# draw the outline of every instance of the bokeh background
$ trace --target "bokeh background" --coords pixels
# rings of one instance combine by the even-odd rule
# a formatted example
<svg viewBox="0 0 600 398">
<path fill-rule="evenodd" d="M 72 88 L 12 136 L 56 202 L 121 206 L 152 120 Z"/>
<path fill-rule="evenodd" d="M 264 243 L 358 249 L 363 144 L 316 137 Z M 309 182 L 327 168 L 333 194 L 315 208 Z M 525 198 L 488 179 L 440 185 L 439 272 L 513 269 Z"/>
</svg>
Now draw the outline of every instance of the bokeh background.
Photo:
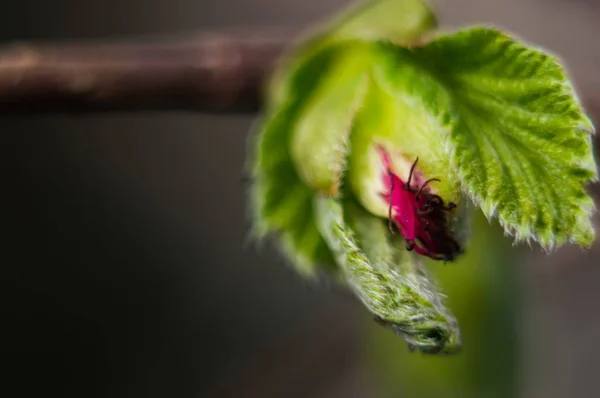
<svg viewBox="0 0 600 398">
<path fill-rule="evenodd" d="M 0 259 L 0 386 L 2 396 L 35 396 L 39 394 L 80 397 L 378 397 L 378 383 L 362 353 L 368 315 L 353 297 L 337 287 L 302 281 L 272 247 L 257 248 L 247 244 L 246 186 L 242 180 L 251 117 L 148 113 L 123 115 L 6 117 L 0 120 L 0 226 L 2 233 Z M 600 244 L 588 252 L 568 247 L 549 257 L 530 249 L 518 273 L 525 294 L 521 303 L 524 358 L 519 371 L 520 397 L 600 397 L 598 374 L 600 367 Z M 297 33 L 348 3 L 342 0 L 86 0 L 5 0 L 0 3 L 0 42 L 130 38 L 181 34 L 230 28 L 280 28 Z M 450 27 L 474 23 L 494 23 L 564 57 L 585 105 L 596 122 L 600 124 L 600 2 L 589 0 L 437 0 L 441 23 Z"/>
</svg>

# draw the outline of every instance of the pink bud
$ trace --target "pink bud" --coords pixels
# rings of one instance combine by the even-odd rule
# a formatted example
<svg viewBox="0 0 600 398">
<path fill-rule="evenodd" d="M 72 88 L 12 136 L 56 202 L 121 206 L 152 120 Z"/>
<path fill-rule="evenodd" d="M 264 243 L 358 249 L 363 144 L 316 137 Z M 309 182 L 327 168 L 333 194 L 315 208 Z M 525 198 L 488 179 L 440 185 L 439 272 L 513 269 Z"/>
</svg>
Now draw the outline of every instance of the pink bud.
<svg viewBox="0 0 600 398">
<path fill-rule="evenodd" d="M 394 224 L 407 242 L 407 250 L 414 250 L 418 253 L 436 260 L 452 261 L 463 252 L 453 233 L 450 229 L 448 219 L 451 213 L 457 206 L 450 201 L 447 205 L 440 196 L 431 192 L 429 184 L 440 180 L 436 178 L 426 180 L 417 167 L 418 157 L 414 162 L 407 177 L 406 182 L 394 173 L 390 167 L 390 159 L 388 153 L 379 145 L 378 150 L 381 156 L 385 171 L 382 175 L 386 191 L 380 194 L 389 205 L 389 216 L 390 230 L 394 233 Z"/>
</svg>

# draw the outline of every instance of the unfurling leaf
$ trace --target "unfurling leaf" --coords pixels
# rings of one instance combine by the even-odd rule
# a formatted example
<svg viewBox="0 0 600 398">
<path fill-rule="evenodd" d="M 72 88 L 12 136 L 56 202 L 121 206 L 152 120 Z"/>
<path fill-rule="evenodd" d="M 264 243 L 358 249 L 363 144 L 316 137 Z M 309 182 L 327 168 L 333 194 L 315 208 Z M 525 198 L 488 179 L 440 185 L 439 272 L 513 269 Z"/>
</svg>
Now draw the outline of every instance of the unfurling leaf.
<svg viewBox="0 0 600 398">
<path fill-rule="evenodd" d="M 429 280 L 420 259 L 405 251 L 401 239 L 390 237 L 385 224 L 382 220 L 370 214 L 353 201 L 344 201 L 344 205 L 332 198 L 320 197 L 316 199 L 317 219 L 319 223 L 319 229 L 332 250 L 350 286 L 369 310 L 375 315 L 378 321 L 390 327 L 405 338 L 412 348 L 419 348 L 422 352 L 433 353 L 455 353 L 460 347 L 460 338 L 456 321 L 443 305 L 439 294 Z"/>
<path fill-rule="evenodd" d="M 498 30 L 480 27 L 441 37 L 422 48 L 412 50 L 398 49 L 398 63 L 411 62 L 420 68 L 429 87 L 421 91 L 433 115 L 449 115 L 451 119 L 448 137 L 449 154 L 456 167 L 463 188 L 488 217 L 497 217 L 507 232 L 514 233 L 517 240 L 534 240 L 549 249 L 569 241 L 587 247 L 594 241 L 594 233 L 590 218 L 594 203 L 585 190 L 585 184 L 597 179 L 597 170 L 591 147 L 591 134 L 594 128 L 580 106 L 563 68 L 556 59 L 537 49 L 528 47 Z"/>
</svg>

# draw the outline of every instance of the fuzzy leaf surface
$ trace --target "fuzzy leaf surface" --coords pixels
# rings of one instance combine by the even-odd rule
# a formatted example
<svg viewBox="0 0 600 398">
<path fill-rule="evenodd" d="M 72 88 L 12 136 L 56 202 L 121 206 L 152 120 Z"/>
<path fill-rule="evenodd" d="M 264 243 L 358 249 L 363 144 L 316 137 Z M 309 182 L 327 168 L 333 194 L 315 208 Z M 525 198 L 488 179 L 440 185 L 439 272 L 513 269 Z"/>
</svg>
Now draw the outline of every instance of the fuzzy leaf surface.
<svg viewBox="0 0 600 398">
<path fill-rule="evenodd" d="M 404 249 L 402 239 L 391 239 L 384 222 L 366 211 L 358 204 L 351 200 L 342 201 L 328 197 L 316 197 L 316 206 L 318 227 L 330 247 L 350 286 L 365 305 L 381 322 L 403 336 L 409 345 L 427 353 L 453 353 L 460 349 L 460 336 L 456 321 L 443 305 L 440 294 L 430 280 L 419 258 Z"/>
<path fill-rule="evenodd" d="M 433 116 L 446 125 L 445 143 L 464 190 L 488 217 L 497 217 L 507 232 L 514 234 L 517 240 L 537 241 L 547 249 L 569 242 L 588 247 L 594 241 L 594 232 L 590 219 L 594 204 L 584 188 L 586 184 L 597 179 L 597 170 L 592 149 L 591 138 L 594 128 L 580 105 L 564 69 L 557 59 L 538 49 L 526 45 L 493 28 L 477 27 L 437 38 L 424 47 L 408 49 L 383 44 L 393 55 L 396 64 L 411 63 L 421 69 L 421 78 L 410 82 L 401 74 L 384 73 L 393 79 L 405 81 L 410 90 L 419 93 Z"/>
</svg>

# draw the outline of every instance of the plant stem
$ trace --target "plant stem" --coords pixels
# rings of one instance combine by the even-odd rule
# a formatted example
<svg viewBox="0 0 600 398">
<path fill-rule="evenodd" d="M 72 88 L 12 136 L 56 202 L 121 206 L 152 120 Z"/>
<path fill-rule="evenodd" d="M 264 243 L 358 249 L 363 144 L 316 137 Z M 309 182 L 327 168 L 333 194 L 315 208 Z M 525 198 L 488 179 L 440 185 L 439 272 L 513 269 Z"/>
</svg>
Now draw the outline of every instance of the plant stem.
<svg viewBox="0 0 600 398">
<path fill-rule="evenodd" d="M 16 45 L 0 48 L 0 114 L 23 113 L 70 113 L 173 110 L 219 113 L 226 112 L 255 112 L 260 109 L 262 85 L 288 41 L 282 37 L 251 34 L 241 35 L 223 33 L 201 36 L 182 41 L 161 42 L 99 43 L 55 45 Z"/>
</svg>

